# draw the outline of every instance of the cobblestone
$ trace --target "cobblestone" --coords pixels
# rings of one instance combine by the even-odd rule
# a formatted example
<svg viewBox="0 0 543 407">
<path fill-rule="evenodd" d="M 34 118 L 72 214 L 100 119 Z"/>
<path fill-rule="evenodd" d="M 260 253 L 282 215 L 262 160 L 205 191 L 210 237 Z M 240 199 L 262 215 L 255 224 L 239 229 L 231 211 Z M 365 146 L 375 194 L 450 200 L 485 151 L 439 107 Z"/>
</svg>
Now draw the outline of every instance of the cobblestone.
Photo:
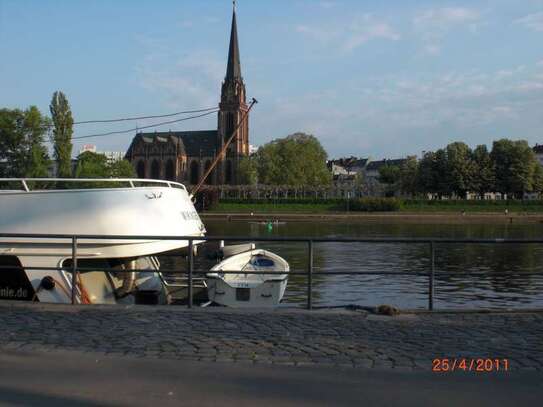
<svg viewBox="0 0 543 407">
<path fill-rule="evenodd" d="M 510 370 L 534 369 L 543 372 L 543 312 L 513 313 L 426 313 L 403 315 L 395 317 L 374 317 L 358 311 L 248 310 L 241 311 L 221 308 L 187 309 L 179 307 L 141 307 L 75 306 L 32 304 L 15 304 L 7 302 L 0 305 L 0 351 L 9 352 L 67 350 L 144 357 L 242 363 L 260 363 L 304 366 L 313 365 L 333 365 L 345 367 L 411 370 L 429 370 L 435 358 L 508 358 Z"/>
</svg>

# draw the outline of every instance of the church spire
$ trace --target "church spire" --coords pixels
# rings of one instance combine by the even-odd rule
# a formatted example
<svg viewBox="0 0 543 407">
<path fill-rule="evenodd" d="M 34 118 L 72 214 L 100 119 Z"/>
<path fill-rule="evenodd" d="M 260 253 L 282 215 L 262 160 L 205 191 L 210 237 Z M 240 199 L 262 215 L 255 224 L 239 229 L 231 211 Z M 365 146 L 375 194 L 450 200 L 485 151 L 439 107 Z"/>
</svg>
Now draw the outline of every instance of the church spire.
<svg viewBox="0 0 543 407">
<path fill-rule="evenodd" d="M 239 51 L 236 18 L 235 1 L 233 1 L 233 11 L 231 29 L 230 41 L 228 57 L 228 61 L 226 75 L 225 80 L 242 79 L 241 74 L 240 60 Z"/>
</svg>

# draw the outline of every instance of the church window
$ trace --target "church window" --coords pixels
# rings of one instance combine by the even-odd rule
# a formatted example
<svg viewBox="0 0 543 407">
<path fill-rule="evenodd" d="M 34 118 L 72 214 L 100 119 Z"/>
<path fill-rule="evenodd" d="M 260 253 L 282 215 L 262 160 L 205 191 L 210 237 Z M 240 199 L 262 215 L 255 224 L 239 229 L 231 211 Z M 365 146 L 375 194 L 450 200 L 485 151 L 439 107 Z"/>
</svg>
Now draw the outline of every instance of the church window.
<svg viewBox="0 0 543 407">
<path fill-rule="evenodd" d="M 160 164 L 158 160 L 153 160 L 152 164 L 151 165 L 151 178 L 154 179 L 160 179 Z"/>
<path fill-rule="evenodd" d="M 140 178 L 145 178 L 145 161 L 143 160 L 139 160 L 137 164 L 136 173 L 137 171 L 137 177 Z"/>
<path fill-rule="evenodd" d="M 165 171 L 165 177 L 167 180 L 174 181 L 175 179 L 175 168 L 174 163 L 172 159 L 170 159 L 166 162 Z"/>
<path fill-rule="evenodd" d="M 199 174 L 199 163 L 196 161 L 192 161 L 192 162 L 190 166 L 190 182 L 192 185 L 196 185 L 198 183 L 200 175 Z"/>
</svg>

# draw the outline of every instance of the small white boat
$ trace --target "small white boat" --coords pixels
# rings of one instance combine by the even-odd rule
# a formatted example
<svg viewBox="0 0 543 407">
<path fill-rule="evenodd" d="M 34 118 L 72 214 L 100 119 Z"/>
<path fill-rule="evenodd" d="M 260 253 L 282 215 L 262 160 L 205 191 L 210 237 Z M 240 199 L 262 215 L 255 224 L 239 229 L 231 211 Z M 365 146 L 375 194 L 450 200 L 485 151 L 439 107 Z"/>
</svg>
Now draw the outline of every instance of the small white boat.
<svg viewBox="0 0 543 407">
<path fill-rule="evenodd" d="M 281 257 L 271 252 L 261 249 L 253 249 L 230 257 L 213 267 L 207 275 L 206 281 L 209 300 L 221 305 L 232 307 L 273 307 L 279 304 L 284 294 L 287 284 L 289 268 L 288 262 Z M 264 274 L 249 274 L 244 272 L 258 272 Z M 238 273 L 223 273 L 229 271 L 241 271 Z"/>
</svg>

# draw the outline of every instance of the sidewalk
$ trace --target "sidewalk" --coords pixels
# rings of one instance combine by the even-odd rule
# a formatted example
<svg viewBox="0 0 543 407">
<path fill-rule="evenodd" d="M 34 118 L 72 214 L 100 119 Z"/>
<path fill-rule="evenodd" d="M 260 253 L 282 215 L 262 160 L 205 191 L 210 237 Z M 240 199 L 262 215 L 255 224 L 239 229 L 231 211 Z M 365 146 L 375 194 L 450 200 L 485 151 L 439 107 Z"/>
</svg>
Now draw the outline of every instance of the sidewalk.
<svg viewBox="0 0 543 407">
<path fill-rule="evenodd" d="M 81 306 L 4 302 L 0 303 L 0 351 L 7 353 L 17 351 L 45 353 L 51 350 L 89 352 L 107 355 L 192 361 L 274 365 L 309 366 L 331 366 L 364 369 L 383 369 L 431 371 L 433 360 L 437 358 L 478 358 L 507 359 L 511 371 L 527 370 L 543 373 L 543 313 L 435 313 L 407 314 L 394 317 L 372 315 L 362 311 L 322 310 L 314 311 L 282 309 L 272 310 L 236 310 L 216 307 L 188 310 L 184 307 L 168 306 L 157 307 L 147 306 Z"/>
</svg>

